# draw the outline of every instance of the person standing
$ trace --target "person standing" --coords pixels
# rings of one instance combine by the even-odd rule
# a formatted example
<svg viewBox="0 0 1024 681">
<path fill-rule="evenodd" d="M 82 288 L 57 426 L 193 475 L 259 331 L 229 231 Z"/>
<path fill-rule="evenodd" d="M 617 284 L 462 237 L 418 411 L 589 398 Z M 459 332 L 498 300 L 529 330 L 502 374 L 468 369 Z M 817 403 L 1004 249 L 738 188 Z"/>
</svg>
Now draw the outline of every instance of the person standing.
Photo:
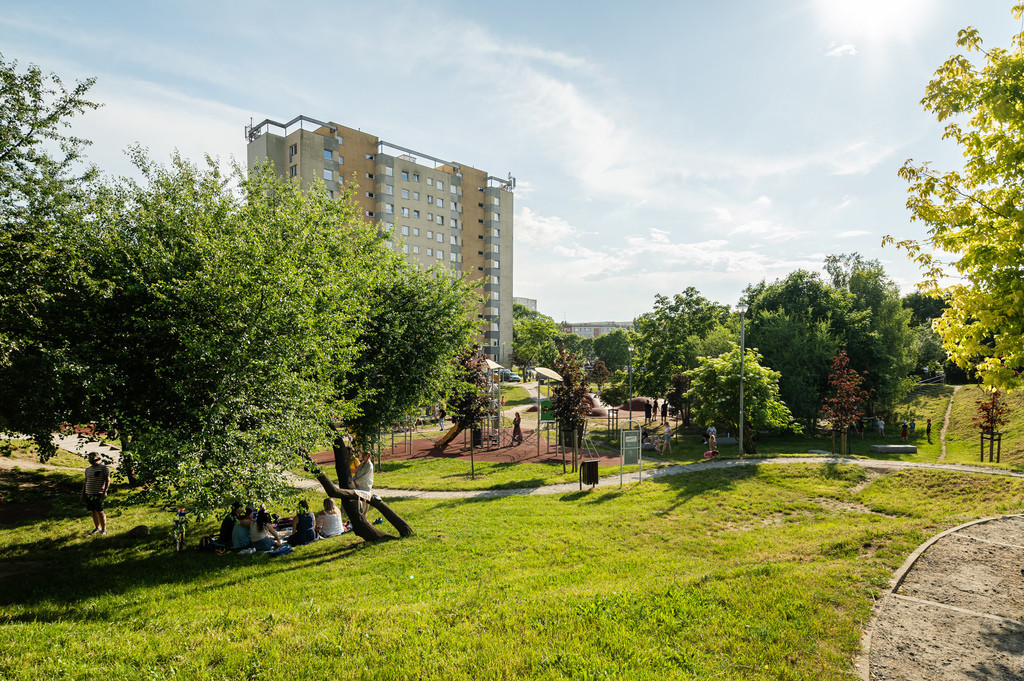
<svg viewBox="0 0 1024 681">
<path fill-rule="evenodd" d="M 445 427 L 445 422 L 446 412 L 443 406 L 439 409 L 439 428 L 442 432 Z"/>
<path fill-rule="evenodd" d="M 908 425 L 905 420 L 901 426 L 901 433 L 900 437 L 901 441 L 906 442 L 908 441 Z"/>
<path fill-rule="evenodd" d="M 879 418 L 876 423 L 877 427 L 877 430 L 879 437 L 884 438 L 885 434 L 884 431 L 885 423 L 883 419 Z"/>
<path fill-rule="evenodd" d="M 932 443 L 931 436 L 931 427 L 932 427 L 930 418 L 928 418 L 926 425 L 926 433 L 927 441 L 930 445 Z"/>
<path fill-rule="evenodd" d="M 916 430 L 916 420 L 912 417 L 909 423 L 909 436 L 914 438 Z"/>
<path fill-rule="evenodd" d="M 652 414 L 652 407 L 649 401 L 645 400 L 644 403 L 645 420 L 645 424 L 649 424 L 651 420 Z"/>
<path fill-rule="evenodd" d="M 668 403 L 666 398 L 661 405 L 661 419 L 663 424 L 667 424 L 668 418 Z"/>
<path fill-rule="evenodd" d="M 86 505 L 86 509 L 90 511 L 94 524 L 94 529 L 88 533 L 106 535 L 106 518 L 103 504 L 108 492 L 110 481 L 110 472 L 108 467 L 100 461 L 98 453 L 90 453 L 89 460 L 91 465 L 86 469 L 81 496 Z"/>
<path fill-rule="evenodd" d="M 523 444 L 523 436 L 521 428 L 521 412 L 516 412 L 513 418 L 513 431 L 511 440 L 513 445 Z"/>
<path fill-rule="evenodd" d="M 656 421 L 658 417 L 659 411 L 659 402 L 657 398 L 654 401 L 652 409 L 652 419 Z"/>
<path fill-rule="evenodd" d="M 672 435 L 672 430 L 670 426 L 666 426 L 664 430 L 663 437 L 663 444 L 661 454 L 663 456 L 667 454 L 671 455 L 672 453 L 671 441 Z"/>
</svg>

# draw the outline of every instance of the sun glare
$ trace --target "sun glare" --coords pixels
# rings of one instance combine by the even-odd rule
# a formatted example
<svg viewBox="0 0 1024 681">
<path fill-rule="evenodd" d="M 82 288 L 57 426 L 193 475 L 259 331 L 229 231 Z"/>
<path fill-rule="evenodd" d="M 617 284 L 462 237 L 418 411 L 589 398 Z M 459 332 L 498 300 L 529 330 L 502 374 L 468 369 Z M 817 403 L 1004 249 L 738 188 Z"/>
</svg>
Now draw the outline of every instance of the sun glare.
<svg viewBox="0 0 1024 681">
<path fill-rule="evenodd" d="M 821 26 L 833 40 L 857 40 L 869 42 L 881 42 L 891 40 L 908 40 L 923 26 L 934 9 L 927 0 L 814 0 L 813 7 Z"/>
</svg>

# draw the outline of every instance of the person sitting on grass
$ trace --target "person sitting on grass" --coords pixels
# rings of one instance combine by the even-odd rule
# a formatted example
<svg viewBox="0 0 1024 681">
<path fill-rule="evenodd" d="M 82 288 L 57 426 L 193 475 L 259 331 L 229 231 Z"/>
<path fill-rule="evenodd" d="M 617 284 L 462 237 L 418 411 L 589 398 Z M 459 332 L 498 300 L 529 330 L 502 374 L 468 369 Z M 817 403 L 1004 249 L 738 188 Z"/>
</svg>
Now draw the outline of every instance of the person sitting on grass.
<svg viewBox="0 0 1024 681">
<path fill-rule="evenodd" d="M 242 503 L 236 500 L 232 505 L 228 514 L 223 518 L 217 538 L 217 542 L 226 547 L 231 546 L 232 542 L 233 532 L 238 522 L 242 517 Z"/>
<path fill-rule="evenodd" d="M 238 550 L 247 548 L 250 544 L 250 526 L 255 514 L 255 508 L 251 505 L 246 505 L 244 509 L 238 509 L 238 518 L 232 532 L 230 544 L 233 550 Z"/>
<path fill-rule="evenodd" d="M 281 546 L 283 542 L 281 536 L 273 525 L 273 520 L 264 507 L 260 506 L 254 517 L 244 522 L 248 522 L 249 535 L 251 546 L 257 551 L 265 552 Z"/>
<path fill-rule="evenodd" d="M 649 436 L 645 436 L 642 443 L 642 449 L 646 451 L 656 451 L 657 447 L 656 446 Z"/>
<path fill-rule="evenodd" d="M 293 546 L 297 546 L 310 543 L 318 539 L 315 529 L 315 518 L 310 511 L 306 500 L 300 500 L 298 511 L 292 522 L 292 533 L 288 538 L 287 543 Z"/>
<path fill-rule="evenodd" d="M 325 509 L 316 515 L 315 530 L 319 536 L 325 538 L 342 534 L 344 530 L 342 516 L 334 501 L 330 498 L 325 498 L 323 504 Z"/>
</svg>

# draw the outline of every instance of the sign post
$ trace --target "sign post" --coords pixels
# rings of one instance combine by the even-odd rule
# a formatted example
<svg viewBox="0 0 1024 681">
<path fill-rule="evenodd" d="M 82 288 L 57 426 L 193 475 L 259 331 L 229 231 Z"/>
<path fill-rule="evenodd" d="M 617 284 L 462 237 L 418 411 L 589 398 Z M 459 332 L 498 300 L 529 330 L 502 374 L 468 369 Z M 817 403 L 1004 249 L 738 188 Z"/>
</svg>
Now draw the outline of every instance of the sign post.
<svg viewBox="0 0 1024 681">
<path fill-rule="evenodd" d="M 638 422 L 629 419 L 625 424 L 629 429 L 620 430 L 620 488 L 623 484 L 623 469 L 625 465 L 640 464 L 640 477 L 642 482 L 642 465 L 641 444 L 640 437 L 641 433 Z M 629 428 L 630 424 L 635 424 L 637 429 Z"/>
</svg>

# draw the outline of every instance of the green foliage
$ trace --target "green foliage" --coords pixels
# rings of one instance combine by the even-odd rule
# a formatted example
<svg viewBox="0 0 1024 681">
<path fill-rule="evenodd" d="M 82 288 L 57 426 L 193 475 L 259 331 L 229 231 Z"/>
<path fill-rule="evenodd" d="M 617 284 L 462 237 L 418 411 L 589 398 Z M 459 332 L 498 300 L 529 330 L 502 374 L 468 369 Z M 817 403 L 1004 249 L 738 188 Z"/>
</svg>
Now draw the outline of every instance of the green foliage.
<svg viewBox="0 0 1024 681">
<path fill-rule="evenodd" d="M 633 320 L 636 351 L 634 355 L 634 382 L 637 393 L 650 396 L 663 395 L 668 391 L 672 377 L 677 370 L 687 370 L 696 366 L 703 341 L 713 329 L 725 323 L 728 316 L 728 308 L 705 298 L 692 286 L 671 298 L 661 295 L 656 295 L 654 310 Z"/>
<path fill-rule="evenodd" d="M 550 317 L 538 316 L 513 321 L 513 337 L 512 350 L 520 366 L 551 366 L 554 362 L 557 355 L 555 340 L 561 333 L 559 328 Z"/>
<path fill-rule="evenodd" d="M 477 345 L 465 348 L 452 362 L 454 369 L 454 380 L 448 400 L 449 409 L 454 419 L 458 420 L 461 427 L 465 429 L 472 429 L 483 420 L 490 398 L 488 391 L 490 380 L 485 359 Z"/>
<path fill-rule="evenodd" d="M 560 428 L 566 430 L 575 430 L 583 426 L 590 411 L 590 406 L 586 400 L 587 386 L 583 372 L 581 359 L 573 353 L 561 349 L 554 369 L 561 375 L 563 380 L 555 385 L 552 391 L 554 399 L 553 409 Z"/>
<path fill-rule="evenodd" d="M 596 384 L 599 391 L 606 381 L 607 382 L 611 374 L 607 367 L 602 359 L 598 358 L 593 363 L 590 370 L 589 379 Z"/>
<path fill-rule="evenodd" d="M 626 368 L 629 361 L 629 346 L 632 341 L 631 333 L 624 329 L 615 329 L 610 332 L 602 335 L 594 339 L 594 352 L 605 364 L 609 370 L 613 372 Z"/>
<path fill-rule="evenodd" d="M 629 380 L 627 371 L 617 370 L 612 376 L 607 387 L 601 390 L 601 400 L 606 404 L 613 407 L 617 407 L 627 402 L 629 398 Z"/>
<path fill-rule="evenodd" d="M 7 62 L 0 53 L 0 396 L 0 428 L 30 433 L 40 442 L 40 454 L 44 460 L 56 452 L 48 440 L 52 425 L 71 418 L 62 395 L 33 389 L 37 386 L 64 382 L 64 377 L 79 373 L 65 346 L 57 344 L 42 346 L 36 342 L 51 333 L 55 314 L 68 310 L 68 299 L 92 285 L 80 256 L 81 244 L 77 227 L 86 197 L 85 190 L 96 171 L 81 165 L 81 153 L 88 142 L 64 133 L 72 117 L 99 106 L 85 98 L 95 79 L 77 82 L 69 91 L 56 74 L 45 75 L 35 64 L 20 71 L 16 61 Z"/>
<path fill-rule="evenodd" d="M 685 395 L 692 406 L 695 422 L 703 424 L 726 424 L 732 432 L 738 432 L 740 369 L 740 348 L 734 345 L 732 350 L 717 357 L 701 358 L 696 368 L 685 373 L 692 385 Z M 780 398 L 778 389 L 779 373 L 764 366 L 757 350 L 748 349 L 744 360 L 743 373 L 744 395 L 744 453 L 756 453 L 757 434 L 765 430 L 798 429 L 787 406 Z"/>
<path fill-rule="evenodd" d="M 924 293 L 945 298 L 949 306 L 935 324 L 953 361 L 963 368 L 975 366 L 987 385 L 1012 389 L 1024 384 L 1024 281 L 1019 266 L 1024 257 L 1024 191 L 1020 160 L 1024 149 L 1024 96 L 1019 85 L 1024 76 L 1024 32 L 1013 37 L 1010 48 L 981 49 L 982 41 L 975 28 L 962 30 L 957 44 L 967 52 L 982 52 L 977 62 L 964 54 L 952 55 L 936 72 L 927 88 L 921 105 L 945 124 L 944 137 L 958 144 L 965 158 L 962 169 L 942 172 L 909 159 L 898 172 L 909 184 L 907 206 L 914 220 L 922 221 L 928 228 L 927 237 L 897 243 L 922 268 Z M 1017 4 L 1012 11 L 1020 19 L 1024 5 Z"/>
</svg>

